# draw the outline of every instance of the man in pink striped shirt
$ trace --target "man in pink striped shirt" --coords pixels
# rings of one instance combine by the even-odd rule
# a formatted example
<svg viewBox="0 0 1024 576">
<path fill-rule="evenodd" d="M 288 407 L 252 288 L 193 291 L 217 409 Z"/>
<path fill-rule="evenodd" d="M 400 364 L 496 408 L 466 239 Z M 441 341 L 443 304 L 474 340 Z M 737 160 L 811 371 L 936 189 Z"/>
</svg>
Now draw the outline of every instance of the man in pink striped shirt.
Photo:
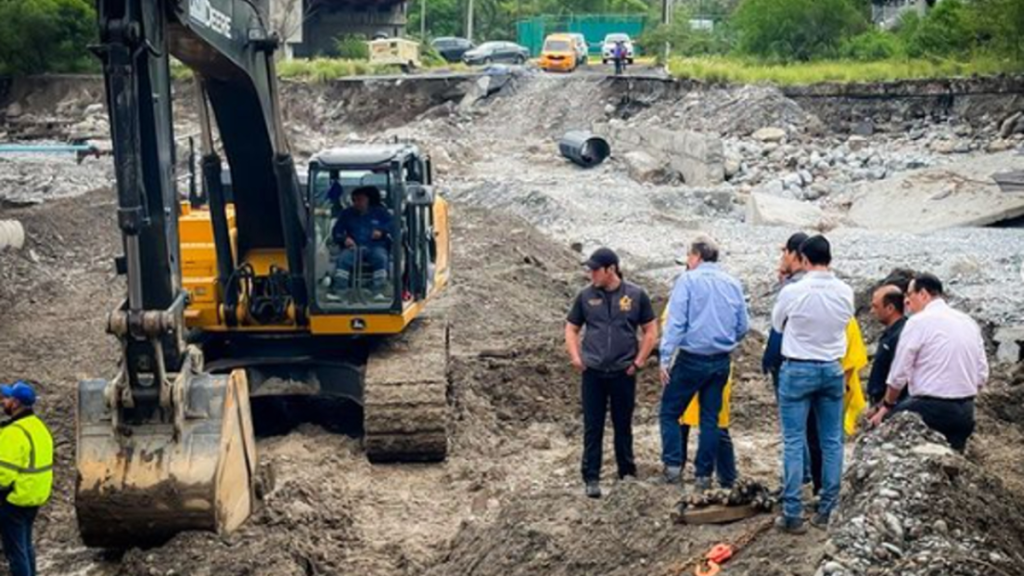
<svg viewBox="0 0 1024 576">
<path fill-rule="evenodd" d="M 969 316 L 950 307 L 944 300 L 942 282 L 932 274 L 917 274 L 909 286 L 906 303 L 912 314 L 904 327 L 887 381 L 888 388 L 881 406 L 871 418 L 872 425 L 879 425 L 888 414 L 901 411 L 918 412 L 926 425 L 944 435 L 955 450 L 963 451 L 975 425 L 973 400 L 988 379 L 989 369 L 980 327 Z M 909 387 L 909 398 L 897 406 L 896 402 L 904 387 Z"/>
</svg>

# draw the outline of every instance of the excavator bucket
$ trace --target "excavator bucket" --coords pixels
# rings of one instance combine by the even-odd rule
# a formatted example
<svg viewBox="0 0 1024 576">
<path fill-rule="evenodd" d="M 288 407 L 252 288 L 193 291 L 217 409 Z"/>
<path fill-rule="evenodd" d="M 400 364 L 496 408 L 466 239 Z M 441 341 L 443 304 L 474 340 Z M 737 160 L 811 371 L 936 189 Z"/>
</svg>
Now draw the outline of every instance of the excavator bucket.
<svg viewBox="0 0 1024 576">
<path fill-rule="evenodd" d="M 174 417 L 157 408 L 148 419 L 132 413 L 115 419 L 105 394 L 106 380 L 89 380 L 80 382 L 77 427 L 77 465 L 76 512 L 82 538 L 86 546 L 119 549 L 157 545 L 184 530 L 202 530 L 226 533 L 236 529 L 249 515 L 255 502 L 254 477 L 257 464 L 247 381 L 244 370 L 235 370 L 228 375 L 197 374 L 190 377 L 183 390 L 184 414 L 176 426 Z"/>
</svg>

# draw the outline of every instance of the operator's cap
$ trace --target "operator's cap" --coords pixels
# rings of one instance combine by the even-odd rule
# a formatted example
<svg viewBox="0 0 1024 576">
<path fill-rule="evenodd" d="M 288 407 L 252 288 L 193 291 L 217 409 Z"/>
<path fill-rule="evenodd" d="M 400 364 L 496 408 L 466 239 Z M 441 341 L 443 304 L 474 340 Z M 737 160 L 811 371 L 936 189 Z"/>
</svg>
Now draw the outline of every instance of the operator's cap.
<svg viewBox="0 0 1024 576">
<path fill-rule="evenodd" d="M 19 381 L 12 385 L 8 385 L 0 386 L 0 396 L 7 398 L 12 398 L 19 401 L 23 406 L 32 406 L 36 401 L 36 394 L 32 386 L 22 381 Z"/>
<path fill-rule="evenodd" d="M 609 248 L 603 247 L 596 250 L 585 263 L 585 264 L 589 269 L 594 270 L 614 265 L 619 266 L 619 258 L 615 252 Z"/>
</svg>

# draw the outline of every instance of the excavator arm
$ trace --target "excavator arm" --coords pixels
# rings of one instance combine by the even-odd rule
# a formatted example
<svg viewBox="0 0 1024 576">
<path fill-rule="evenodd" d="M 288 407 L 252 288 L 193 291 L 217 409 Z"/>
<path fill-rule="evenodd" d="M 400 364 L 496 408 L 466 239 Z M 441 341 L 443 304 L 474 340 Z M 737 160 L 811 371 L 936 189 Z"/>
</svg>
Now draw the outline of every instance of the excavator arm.
<svg viewBox="0 0 1024 576">
<path fill-rule="evenodd" d="M 153 543 L 185 529 L 230 530 L 246 518 L 253 504 L 255 452 L 245 371 L 215 376 L 204 371 L 202 350 L 185 342 L 186 292 L 183 287 L 175 169 L 170 59 L 172 55 L 192 69 L 200 90 L 200 116 L 212 111 L 234 184 L 235 238 L 229 238 L 227 201 L 220 181 L 222 163 L 208 129 L 204 134 L 203 171 L 217 258 L 217 280 L 226 324 L 235 324 L 238 293 L 232 283 L 240 255 L 263 248 L 283 249 L 287 259 L 286 288 L 280 296 L 292 305 L 296 324 L 303 325 L 307 297 L 302 256 L 306 237 L 304 214 L 294 164 L 284 136 L 277 98 L 274 55 L 278 42 L 268 28 L 266 0 L 98 0 L 100 44 L 93 49 L 103 63 L 117 183 L 118 224 L 122 233 L 124 253 L 117 266 L 127 279 L 127 299 L 109 316 L 108 329 L 121 343 L 124 357 L 115 379 L 81 381 L 79 392 L 76 510 L 83 539 L 89 546 L 124 547 Z"/>
</svg>

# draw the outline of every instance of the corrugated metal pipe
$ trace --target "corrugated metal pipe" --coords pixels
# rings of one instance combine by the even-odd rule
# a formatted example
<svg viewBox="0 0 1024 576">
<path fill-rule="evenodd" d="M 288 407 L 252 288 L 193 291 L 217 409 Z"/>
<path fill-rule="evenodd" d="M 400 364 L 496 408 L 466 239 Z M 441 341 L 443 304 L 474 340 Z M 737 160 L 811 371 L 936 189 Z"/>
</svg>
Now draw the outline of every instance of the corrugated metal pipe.
<svg viewBox="0 0 1024 576">
<path fill-rule="evenodd" d="M 24 228 L 21 223 L 15 220 L 0 220 L 0 250 L 11 248 L 12 249 L 20 249 L 24 246 L 25 236 Z"/>
<path fill-rule="evenodd" d="M 559 149 L 562 155 L 577 164 L 585 168 L 593 167 L 602 163 L 610 154 L 610 146 L 607 140 L 588 131 L 569 131 L 559 140 Z"/>
</svg>

